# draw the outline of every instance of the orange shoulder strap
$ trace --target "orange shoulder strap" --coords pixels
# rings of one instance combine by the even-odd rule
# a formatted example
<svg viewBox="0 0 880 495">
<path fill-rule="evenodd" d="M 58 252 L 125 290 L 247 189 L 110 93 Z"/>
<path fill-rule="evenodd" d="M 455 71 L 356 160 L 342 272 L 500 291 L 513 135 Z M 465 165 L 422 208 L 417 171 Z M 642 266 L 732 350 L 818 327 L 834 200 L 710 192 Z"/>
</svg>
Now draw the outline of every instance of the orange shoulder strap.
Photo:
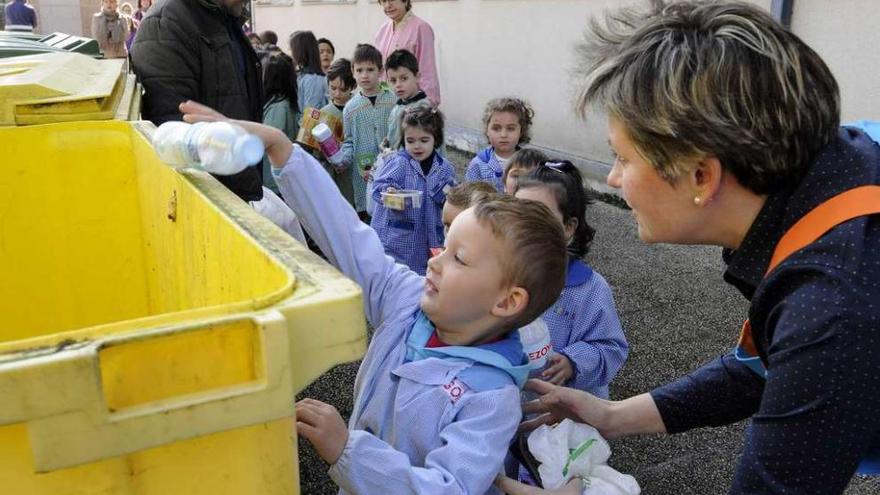
<svg viewBox="0 0 880 495">
<path fill-rule="evenodd" d="M 826 233 L 838 225 L 858 217 L 880 213 L 880 186 L 862 186 L 842 192 L 816 207 L 798 221 L 786 232 L 777 245 L 766 273 L 771 271 L 790 255 L 814 242 Z"/>
<path fill-rule="evenodd" d="M 833 197 L 816 207 L 799 220 L 786 232 L 778 243 L 765 274 L 768 274 L 790 255 L 811 244 L 838 225 L 858 217 L 880 213 L 880 186 L 863 186 L 848 190 Z M 744 362 L 750 361 L 752 365 L 764 368 L 757 360 L 757 351 L 752 337 L 750 321 L 746 320 L 743 326 L 736 352 L 737 359 Z"/>
</svg>

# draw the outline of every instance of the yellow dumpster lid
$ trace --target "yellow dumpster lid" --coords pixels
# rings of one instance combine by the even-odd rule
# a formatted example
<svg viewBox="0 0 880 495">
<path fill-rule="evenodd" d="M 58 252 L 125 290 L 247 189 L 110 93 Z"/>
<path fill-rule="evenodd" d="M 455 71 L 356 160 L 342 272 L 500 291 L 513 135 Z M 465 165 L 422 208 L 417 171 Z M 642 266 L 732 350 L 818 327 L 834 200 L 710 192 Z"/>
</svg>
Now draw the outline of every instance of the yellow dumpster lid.
<svg viewBox="0 0 880 495">
<path fill-rule="evenodd" d="M 124 98 L 126 91 L 133 92 L 137 86 L 131 83 L 124 70 L 125 59 L 96 59 L 77 53 L 47 53 L 43 54 L 8 58 L 0 60 L 0 126 L 38 124 L 79 120 L 106 120 L 116 118 L 119 102 L 124 100 L 130 104 L 132 96 Z"/>
</svg>

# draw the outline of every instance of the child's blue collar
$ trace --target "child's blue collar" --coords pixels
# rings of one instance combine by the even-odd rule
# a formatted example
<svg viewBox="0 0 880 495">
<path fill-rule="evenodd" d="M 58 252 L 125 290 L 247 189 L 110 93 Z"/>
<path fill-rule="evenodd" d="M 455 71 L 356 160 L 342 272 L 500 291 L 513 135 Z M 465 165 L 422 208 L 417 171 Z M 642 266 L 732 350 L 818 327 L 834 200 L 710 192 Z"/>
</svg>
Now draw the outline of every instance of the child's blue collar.
<svg viewBox="0 0 880 495">
<path fill-rule="evenodd" d="M 491 145 L 483 150 L 478 154 L 479 159 L 483 162 L 485 163 L 489 163 L 494 152 L 494 149 Z"/>
<path fill-rule="evenodd" d="M 433 357 L 444 360 L 473 363 L 471 367 L 461 372 L 460 377 L 469 386 L 477 390 L 488 390 L 502 387 L 506 384 L 514 384 L 520 388 L 524 385 L 529 373 L 528 361 L 523 351 L 518 331 L 510 331 L 501 341 L 475 346 L 449 346 L 430 348 L 425 347 L 435 330 L 434 326 L 423 312 L 419 311 L 414 324 L 407 339 L 406 361 L 416 361 Z"/>
<path fill-rule="evenodd" d="M 494 153 L 494 147 L 490 145 L 490 146 L 484 149 L 477 155 L 482 162 L 486 163 L 490 162 Z M 523 148 L 519 145 L 515 145 L 515 151 L 519 151 Z"/>
<path fill-rule="evenodd" d="M 401 155 L 405 157 L 408 162 L 415 162 L 421 164 L 421 162 L 412 157 L 404 147 L 398 151 Z M 435 148 L 430 157 L 425 159 L 426 160 L 431 159 L 432 166 L 440 159 L 440 155 Z"/>
<path fill-rule="evenodd" d="M 590 280 L 594 271 L 580 259 L 571 259 L 568 264 L 565 285 L 565 287 L 572 287 L 582 285 Z"/>
</svg>

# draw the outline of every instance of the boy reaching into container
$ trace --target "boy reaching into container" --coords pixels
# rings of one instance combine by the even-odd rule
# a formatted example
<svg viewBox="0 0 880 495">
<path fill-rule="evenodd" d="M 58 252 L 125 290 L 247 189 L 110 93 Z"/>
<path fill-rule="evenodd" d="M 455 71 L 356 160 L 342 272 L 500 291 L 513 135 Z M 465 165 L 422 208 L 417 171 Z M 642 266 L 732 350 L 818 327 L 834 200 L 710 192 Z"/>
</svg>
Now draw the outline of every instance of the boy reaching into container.
<svg viewBox="0 0 880 495">
<path fill-rule="evenodd" d="M 563 229 L 543 204 L 506 197 L 487 200 L 463 211 L 451 225 L 444 252 L 430 260 L 425 278 L 386 257 L 376 233 L 359 219 L 319 163 L 275 129 L 251 122 L 235 122 L 264 141 L 280 190 L 330 261 L 363 288 L 366 317 L 376 330 L 355 381 L 355 406 L 347 429 L 335 407 L 309 398 L 296 403 L 297 432 L 313 444 L 321 457 L 331 465 L 330 476 L 345 493 L 436 494 L 479 494 L 491 491 L 520 419 L 520 390 L 529 370 L 516 329 L 539 317 L 559 295 L 565 281 L 566 257 Z M 180 106 L 187 122 L 223 120 L 222 114 L 189 101 Z"/>
</svg>

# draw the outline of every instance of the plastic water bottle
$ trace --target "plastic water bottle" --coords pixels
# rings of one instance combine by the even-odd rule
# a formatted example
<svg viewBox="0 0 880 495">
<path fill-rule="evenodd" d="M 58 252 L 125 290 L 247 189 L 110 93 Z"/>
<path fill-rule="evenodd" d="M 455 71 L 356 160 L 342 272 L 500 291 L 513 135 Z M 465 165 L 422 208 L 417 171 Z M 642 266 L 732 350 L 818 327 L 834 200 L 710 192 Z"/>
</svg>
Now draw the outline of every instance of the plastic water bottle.
<svg viewBox="0 0 880 495">
<path fill-rule="evenodd" d="M 520 338 L 524 351 L 528 358 L 529 364 L 529 378 L 533 378 L 542 379 L 541 375 L 549 366 L 549 357 L 552 353 L 552 347 L 549 330 L 542 317 L 538 318 L 520 329 Z M 527 391 L 522 391 L 521 398 L 524 403 L 533 400 L 538 397 L 533 392 Z"/>
<path fill-rule="evenodd" d="M 552 347 L 549 330 L 543 318 L 539 317 L 519 330 L 522 344 L 529 361 L 530 374 L 530 378 L 540 378 L 542 373 L 549 367 L 549 357 L 552 352 Z"/>
<path fill-rule="evenodd" d="M 201 168 L 213 174 L 222 175 L 233 175 L 260 161 L 264 151 L 263 143 L 259 138 L 244 131 L 241 127 L 225 122 L 203 122 L 192 124 L 175 121 L 170 121 L 160 125 L 153 137 L 153 145 L 161 159 L 172 166 Z"/>
<path fill-rule="evenodd" d="M 324 123 L 320 123 L 311 130 L 312 135 L 319 143 L 321 150 L 330 162 L 334 165 L 338 165 L 341 163 L 343 155 L 342 150 L 331 129 Z"/>
</svg>

